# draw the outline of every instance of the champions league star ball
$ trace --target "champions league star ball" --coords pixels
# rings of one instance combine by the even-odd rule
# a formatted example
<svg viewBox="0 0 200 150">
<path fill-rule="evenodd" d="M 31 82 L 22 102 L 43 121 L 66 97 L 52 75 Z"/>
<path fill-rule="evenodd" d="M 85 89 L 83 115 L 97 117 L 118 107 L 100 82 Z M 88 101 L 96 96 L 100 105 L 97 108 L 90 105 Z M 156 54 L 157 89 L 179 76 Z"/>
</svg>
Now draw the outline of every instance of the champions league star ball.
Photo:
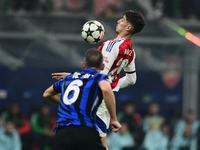
<svg viewBox="0 0 200 150">
<path fill-rule="evenodd" d="M 83 39 L 90 44 L 95 44 L 101 41 L 104 36 L 105 29 L 104 29 L 103 25 L 99 22 L 95 20 L 91 20 L 87 22 L 83 25 L 81 34 Z"/>
</svg>

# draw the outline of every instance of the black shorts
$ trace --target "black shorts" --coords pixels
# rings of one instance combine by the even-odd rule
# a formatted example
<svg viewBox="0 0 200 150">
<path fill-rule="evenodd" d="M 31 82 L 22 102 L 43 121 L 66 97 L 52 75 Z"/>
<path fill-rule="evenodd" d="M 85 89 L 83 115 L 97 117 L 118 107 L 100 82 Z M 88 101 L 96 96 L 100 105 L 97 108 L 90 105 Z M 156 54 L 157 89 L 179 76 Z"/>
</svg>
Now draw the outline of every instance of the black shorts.
<svg viewBox="0 0 200 150">
<path fill-rule="evenodd" d="M 83 126 L 67 126 L 63 127 L 59 127 L 55 137 L 55 150 L 106 150 L 101 141 L 101 137 L 100 137 L 98 132 L 94 129 L 89 127 Z"/>
</svg>

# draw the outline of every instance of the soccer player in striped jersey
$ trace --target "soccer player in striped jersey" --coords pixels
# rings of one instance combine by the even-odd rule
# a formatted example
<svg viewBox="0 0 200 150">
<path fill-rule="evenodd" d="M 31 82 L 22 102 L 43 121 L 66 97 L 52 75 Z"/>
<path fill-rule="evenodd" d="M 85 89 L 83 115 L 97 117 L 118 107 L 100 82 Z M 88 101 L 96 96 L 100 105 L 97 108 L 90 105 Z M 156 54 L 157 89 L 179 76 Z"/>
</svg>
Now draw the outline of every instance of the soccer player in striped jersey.
<svg viewBox="0 0 200 150">
<path fill-rule="evenodd" d="M 135 84 L 136 80 L 135 59 L 136 55 L 132 45 L 132 43 L 131 39 L 135 34 L 140 32 L 144 27 L 146 23 L 144 18 L 141 13 L 130 10 L 129 10 L 124 13 L 124 14 L 122 18 L 118 20 L 116 28 L 117 37 L 113 39 L 109 40 L 105 42 L 98 48 L 102 53 L 104 58 L 104 62 L 105 66 L 101 73 L 110 75 L 112 78 L 112 87 L 113 91 L 117 91 L 122 88 L 128 87 L 129 86 Z M 107 147 L 106 140 L 106 135 L 108 131 L 110 122 L 110 117 L 104 102 L 104 100 L 97 111 L 98 120 L 97 122 L 100 129 L 100 135 L 102 138 L 103 143 L 105 147 Z M 69 74 L 67 73 L 53 73 L 52 76 L 57 79 L 63 78 L 65 76 Z M 122 69 L 124 70 L 126 74 L 124 77 L 120 78 L 120 73 Z"/>
<path fill-rule="evenodd" d="M 81 72 L 76 72 L 69 75 L 58 81 L 54 84 L 45 90 L 43 96 L 47 99 L 52 102 L 59 105 L 57 125 L 55 129 L 56 133 L 55 142 L 55 150 L 81 150 L 85 149 L 90 150 L 104 150 L 106 149 L 103 145 L 100 137 L 98 131 L 96 120 L 96 112 L 103 98 L 105 102 L 108 110 L 111 117 L 111 128 L 116 132 L 122 127 L 117 120 L 116 114 L 115 101 L 114 94 L 111 87 L 111 81 L 107 75 L 98 73 L 104 68 L 102 53 L 96 49 L 90 49 L 85 53 L 84 60 L 82 63 L 82 68 L 85 70 Z"/>
</svg>

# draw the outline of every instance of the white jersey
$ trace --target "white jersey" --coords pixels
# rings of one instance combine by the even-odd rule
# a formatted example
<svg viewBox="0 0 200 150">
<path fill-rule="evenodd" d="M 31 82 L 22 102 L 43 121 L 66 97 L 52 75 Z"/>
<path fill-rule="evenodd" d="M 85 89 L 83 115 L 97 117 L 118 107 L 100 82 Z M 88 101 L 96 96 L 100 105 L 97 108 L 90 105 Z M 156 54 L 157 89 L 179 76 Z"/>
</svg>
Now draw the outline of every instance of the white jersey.
<svg viewBox="0 0 200 150">
<path fill-rule="evenodd" d="M 101 71 L 101 73 L 110 75 L 112 78 L 112 88 L 114 89 L 117 85 L 119 81 L 120 77 L 120 72 L 123 68 L 127 74 L 131 74 L 135 72 L 135 53 L 133 49 L 131 39 L 123 39 L 125 38 L 118 39 L 114 38 L 114 39 L 109 40 L 104 43 L 98 48 L 102 53 L 103 54 L 105 67 L 103 71 Z M 134 80 L 133 82 L 135 82 Z M 127 82 L 126 84 L 128 84 Z M 124 86 L 126 86 L 125 84 Z M 135 79 L 136 81 L 136 78 Z"/>
<path fill-rule="evenodd" d="M 116 38 L 107 41 L 101 45 L 98 49 L 101 51 L 104 58 L 104 61 L 105 67 L 103 71 L 101 71 L 101 73 L 109 75 L 112 77 L 112 87 L 113 91 L 117 91 L 121 88 L 127 87 L 128 86 L 134 84 L 136 80 L 135 65 L 135 53 L 133 49 L 131 40 L 130 39 L 126 39 L 120 38 L 122 39 L 116 39 Z M 103 100 L 97 112 L 97 122 L 99 129 L 99 133 L 101 137 L 105 137 L 110 125 L 110 116 L 105 103 Z M 126 73 L 126 76 L 120 79 L 120 72 L 123 68 Z"/>
</svg>

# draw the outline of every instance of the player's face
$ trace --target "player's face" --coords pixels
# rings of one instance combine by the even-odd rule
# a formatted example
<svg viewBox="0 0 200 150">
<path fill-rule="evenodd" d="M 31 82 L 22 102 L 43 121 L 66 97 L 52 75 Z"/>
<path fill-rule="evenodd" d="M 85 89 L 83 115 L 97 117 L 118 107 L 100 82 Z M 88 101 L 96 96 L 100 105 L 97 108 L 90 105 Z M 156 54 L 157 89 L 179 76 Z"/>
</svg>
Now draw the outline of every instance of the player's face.
<svg viewBox="0 0 200 150">
<path fill-rule="evenodd" d="M 128 25 L 128 23 L 126 19 L 126 16 L 123 16 L 122 18 L 117 21 L 116 31 L 118 35 L 119 33 L 120 35 L 120 33 L 125 31 Z"/>
</svg>

